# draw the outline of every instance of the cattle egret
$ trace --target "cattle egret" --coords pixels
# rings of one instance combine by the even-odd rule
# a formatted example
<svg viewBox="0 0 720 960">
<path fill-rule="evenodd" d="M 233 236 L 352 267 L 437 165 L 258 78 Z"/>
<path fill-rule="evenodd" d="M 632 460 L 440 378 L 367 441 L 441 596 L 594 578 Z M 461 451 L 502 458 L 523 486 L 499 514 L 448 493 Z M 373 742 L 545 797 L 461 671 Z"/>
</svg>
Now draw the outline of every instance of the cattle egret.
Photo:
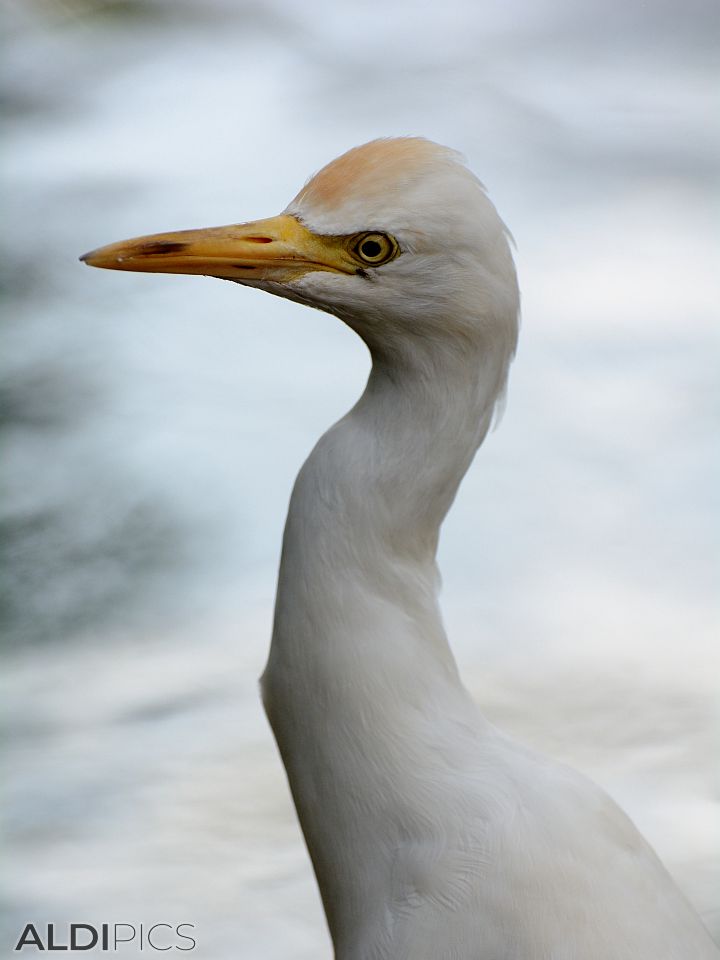
<svg viewBox="0 0 720 960">
<path fill-rule="evenodd" d="M 716 960 L 720 952 L 652 849 L 614 802 L 587 778 L 515 741 L 488 723 L 462 684 L 438 612 L 436 552 L 439 529 L 461 481 L 492 422 L 517 342 L 519 294 L 506 229 L 480 183 L 455 152 L 419 137 L 370 141 L 333 161 L 309 181 L 280 216 L 251 223 L 146 236 L 102 248 L 82 257 L 89 265 L 122 270 L 209 275 L 229 279 L 333 313 L 365 341 L 373 359 L 367 387 L 355 406 L 321 438 L 296 478 L 285 529 L 271 649 L 261 684 L 265 708 L 277 741 L 322 897 L 337 960 Z"/>
</svg>

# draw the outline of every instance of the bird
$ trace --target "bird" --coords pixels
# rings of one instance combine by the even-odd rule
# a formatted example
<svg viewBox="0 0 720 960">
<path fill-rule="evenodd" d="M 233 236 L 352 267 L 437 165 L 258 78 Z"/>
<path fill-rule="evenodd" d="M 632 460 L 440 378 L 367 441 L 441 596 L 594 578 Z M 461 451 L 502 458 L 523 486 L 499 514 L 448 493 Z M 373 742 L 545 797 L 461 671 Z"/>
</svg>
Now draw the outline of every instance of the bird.
<svg viewBox="0 0 720 960">
<path fill-rule="evenodd" d="M 120 270 L 205 275 L 238 282 L 335 315 L 361 337 L 373 361 L 365 390 L 351 410 L 321 437 L 298 474 L 291 497 L 283 540 L 270 652 L 261 682 L 263 704 L 278 746 L 321 895 L 336 960 L 716 960 L 720 951 L 654 851 L 614 800 L 585 776 L 513 739 L 489 722 L 463 684 L 440 617 L 436 555 L 441 524 L 502 403 L 519 330 L 519 293 L 509 233 L 482 185 L 457 152 L 427 139 L 409 136 L 377 139 L 345 152 L 310 178 L 280 216 L 248 223 L 151 235 L 107 245 L 80 258 L 91 266 Z"/>
</svg>

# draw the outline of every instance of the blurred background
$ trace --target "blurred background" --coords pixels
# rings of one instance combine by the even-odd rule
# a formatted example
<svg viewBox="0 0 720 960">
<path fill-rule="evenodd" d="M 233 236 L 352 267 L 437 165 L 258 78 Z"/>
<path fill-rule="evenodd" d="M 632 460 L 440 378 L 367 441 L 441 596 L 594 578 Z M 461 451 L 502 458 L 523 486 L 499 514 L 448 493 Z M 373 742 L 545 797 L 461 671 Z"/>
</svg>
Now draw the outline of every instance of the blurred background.
<svg viewBox="0 0 720 960">
<path fill-rule="evenodd" d="M 713 0 L 446 0 L 442 3 L 236 0 L 3 0 L 4 199 L 2 401 L 4 578 L 2 702 L 7 718 L 3 944 L 10 950 L 26 922 L 190 922 L 197 926 L 198 959 L 316 960 L 332 956 L 316 889 L 256 687 L 268 646 L 281 531 L 293 477 L 319 434 L 355 401 L 369 369 L 365 349 L 337 320 L 252 290 L 203 278 L 121 274 L 86 269 L 76 258 L 88 249 L 135 234 L 255 219 L 280 212 L 309 174 L 352 145 L 383 135 L 421 134 L 460 149 L 483 181 L 515 236 L 523 300 L 523 331 L 504 420 L 479 454 L 444 528 L 441 550 L 445 620 L 467 683 L 494 722 L 598 780 L 631 813 L 716 934 L 720 831 L 711 765 L 716 611 L 711 591 L 716 564 L 717 422 L 713 391 L 717 333 L 711 319 L 720 292 L 711 270 L 718 148 L 716 55 L 720 22 Z"/>
</svg>

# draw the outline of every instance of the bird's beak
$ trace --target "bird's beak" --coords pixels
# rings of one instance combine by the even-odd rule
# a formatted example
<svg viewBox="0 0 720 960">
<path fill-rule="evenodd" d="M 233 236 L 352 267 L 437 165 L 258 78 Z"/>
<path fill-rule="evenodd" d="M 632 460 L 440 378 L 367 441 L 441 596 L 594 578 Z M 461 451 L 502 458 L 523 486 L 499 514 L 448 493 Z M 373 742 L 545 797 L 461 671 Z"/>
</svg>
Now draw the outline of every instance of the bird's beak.
<svg viewBox="0 0 720 960">
<path fill-rule="evenodd" d="M 354 274 L 358 268 L 352 258 L 342 237 L 315 234 L 294 217 L 284 214 L 273 218 L 236 225 L 149 235 L 108 245 L 83 255 L 80 259 L 91 266 L 117 270 L 182 274 L 196 274 L 243 281 L 264 280 L 283 282 L 294 279 L 310 271 L 327 271 L 335 273 Z"/>
</svg>

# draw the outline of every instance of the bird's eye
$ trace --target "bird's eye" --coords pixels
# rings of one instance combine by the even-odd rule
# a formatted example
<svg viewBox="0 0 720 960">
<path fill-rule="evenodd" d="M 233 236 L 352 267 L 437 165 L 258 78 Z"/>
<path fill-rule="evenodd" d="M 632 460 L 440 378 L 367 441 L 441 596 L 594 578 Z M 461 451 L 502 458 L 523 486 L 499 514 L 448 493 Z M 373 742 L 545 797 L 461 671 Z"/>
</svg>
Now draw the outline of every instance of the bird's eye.
<svg viewBox="0 0 720 960">
<path fill-rule="evenodd" d="M 378 233 L 363 233 L 354 239 L 351 248 L 352 252 L 358 260 L 370 266 L 378 266 L 392 260 L 400 251 L 397 242 L 389 235 Z"/>
</svg>

